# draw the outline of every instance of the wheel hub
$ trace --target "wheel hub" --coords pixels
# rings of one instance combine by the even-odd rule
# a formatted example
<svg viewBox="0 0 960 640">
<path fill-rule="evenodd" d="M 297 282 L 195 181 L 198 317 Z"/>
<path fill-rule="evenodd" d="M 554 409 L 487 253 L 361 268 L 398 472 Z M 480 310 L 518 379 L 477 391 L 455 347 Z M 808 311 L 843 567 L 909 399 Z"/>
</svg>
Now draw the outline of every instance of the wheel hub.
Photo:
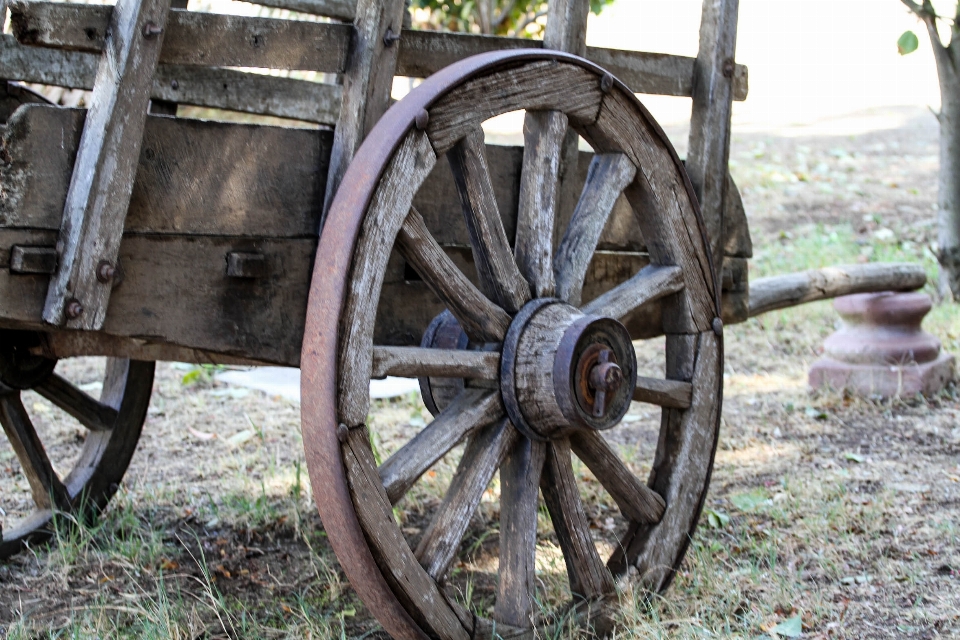
<svg viewBox="0 0 960 640">
<path fill-rule="evenodd" d="M 530 438 L 544 440 L 561 437 L 576 429 L 605 430 L 617 424 L 629 408 L 636 382 L 636 359 L 629 334 L 623 325 L 611 318 L 585 315 L 574 307 L 555 299 L 537 299 L 525 305 L 513 320 L 504 342 L 501 364 L 501 388 L 506 411 L 514 425 Z"/>
<path fill-rule="evenodd" d="M 0 335 L 0 384 L 12 389 L 23 390 L 32 388 L 49 376 L 53 371 L 57 361 L 32 354 L 29 349 L 40 345 L 40 337 L 36 334 L 17 331 L 2 331 Z"/>
</svg>

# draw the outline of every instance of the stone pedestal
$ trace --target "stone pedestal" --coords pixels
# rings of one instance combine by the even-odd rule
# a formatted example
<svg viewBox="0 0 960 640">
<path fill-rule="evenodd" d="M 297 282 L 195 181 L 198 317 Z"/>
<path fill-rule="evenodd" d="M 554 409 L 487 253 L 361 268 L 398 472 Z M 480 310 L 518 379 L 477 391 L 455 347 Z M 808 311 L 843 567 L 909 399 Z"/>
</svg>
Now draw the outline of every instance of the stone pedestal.
<svg viewBox="0 0 960 640">
<path fill-rule="evenodd" d="M 930 298 L 924 293 L 885 293 L 858 294 L 837 298 L 833 304 L 842 319 L 843 327 L 827 338 L 824 344 L 824 357 L 813 364 L 809 373 L 810 387 L 844 390 L 863 396 L 908 397 L 918 394 L 933 395 L 954 377 L 954 356 L 940 352 L 941 344 L 937 338 L 921 329 L 921 322 L 932 307 Z"/>
</svg>

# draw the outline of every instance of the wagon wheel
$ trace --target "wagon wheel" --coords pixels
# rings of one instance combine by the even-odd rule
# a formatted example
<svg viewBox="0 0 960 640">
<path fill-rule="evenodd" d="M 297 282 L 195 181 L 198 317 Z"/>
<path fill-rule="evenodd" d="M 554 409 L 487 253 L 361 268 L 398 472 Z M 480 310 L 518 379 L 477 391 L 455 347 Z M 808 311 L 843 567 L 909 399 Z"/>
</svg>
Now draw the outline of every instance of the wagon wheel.
<svg viewBox="0 0 960 640">
<path fill-rule="evenodd" d="M 635 565 L 648 589 L 665 589 L 682 558 L 699 515 L 708 484 L 717 437 L 721 391 L 722 343 L 718 298 L 703 229 L 689 181 L 664 134 L 629 90 L 601 69 L 577 57 L 550 51 L 493 52 L 465 60 L 432 76 L 384 116 L 355 157 L 334 200 L 321 237 L 310 294 L 303 352 L 303 434 L 314 493 L 328 536 L 351 583 L 387 630 L 396 638 L 460 638 L 531 635 L 531 627 L 550 624 L 551 612 L 541 612 L 535 601 L 538 494 L 542 492 L 565 562 L 575 609 L 589 619 L 615 591 L 615 577 Z M 470 339 L 466 349 L 448 348 L 374 346 L 374 323 L 386 265 L 393 245 L 439 297 Z M 466 386 L 429 424 L 378 468 L 366 428 L 369 378 L 388 374 L 424 378 L 465 378 Z M 498 468 L 501 490 L 498 580 L 492 617 L 444 586 L 470 519 Z M 651 264 L 606 294 L 584 305 L 579 302 L 584 276 L 613 203 L 622 191 L 628 197 L 649 250 Z M 516 244 L 510 247 L 498 212 L 484 155 L 481 121 L 522 108 L 528 115 Z M 446 256 L 411 203 L 418 188 L 444 153 L 453 169 L 470 235 L 479 289 Z M 616 426 L 634 396 L 663 405 L 662 425 L 649 485 L 637 479 L 599 432 Z M 460 443 L 465 443 L 464 455 L 430 526 L 418 541 L 405 538 L 391 509 L 436 462 Z M 592 539 L 572 466 L 572 452 L 591 469 L 631 523 L 618 551 L 604 564 Z M 560 141 L 568 124 L 598 153 L 574 215 L 555 253 L 552 242 Z M 637 379 L 635 354 L 620 318 L 660 298 L 666 345 L 665 379 Z M 429 335 L 441 333 L 437 319 Z"/>
<path fill-rule="evenodd" d="M 0 558 L 10 557 L 25 545 L 42 542 L 53 534 L 52 521 L 59 513 L 69 513 L 74 518 L 85 519 L 98 513 L 115 493 L 136 447 L 146 415 L 153 383 L 154 363 L 107 358 L 100 399 L 95 399 L 54 371 L 57 361 L 31 355 L 29 349 L 37 344 L 38 335 L 22 332 L 0 331 L 0 420 L 9 445 L 17 458 L 31 495 L 4 495 L 4 506 L 13 505 L 24 516 L 11 523 L 11 514 L 6 514 L 0 547 Z M 48 441 L 45 446 L 22 399 L 25 390 L 32 390 L 74 418 L 85 430 L 83 444 L 78 448 Z M 5 460 L 0 466 L 15 472 L 16 466 Z M 33 503 L 24 510 L 21 503 Z"/>
</svg>

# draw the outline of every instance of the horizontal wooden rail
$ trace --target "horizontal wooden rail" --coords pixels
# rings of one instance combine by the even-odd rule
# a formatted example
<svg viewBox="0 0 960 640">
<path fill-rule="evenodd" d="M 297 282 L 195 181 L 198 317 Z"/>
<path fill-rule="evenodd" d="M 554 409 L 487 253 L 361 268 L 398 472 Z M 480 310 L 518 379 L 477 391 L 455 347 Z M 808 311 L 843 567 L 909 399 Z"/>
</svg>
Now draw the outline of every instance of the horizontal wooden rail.
<svg viewBox="0 0 960 640">
<path fill-rule="evenodd" d="M 161 65 L 154 79 L 150 98 L 196 106 L 287 118 L 334 126 L 339 115 L 341 87 L 337 85 L 219 68 L 178 65 Z M 94 53 L 51 49 L 19 45 L 11 35 L 0 35 L 0 78 L 87 90 L 92 89 L 99 55 Z"/>
<path fill-rule="evenodd" d="M 164 64 L 309 70 L 336 73 L 344 72 L 352 31 L 350 24 L 321 23 L 173 10 L 159 61 Z M 84 5 L 20 0 L 11 4 L 12 26 L 17 39 L 24 44 L 99 53 L 112 9 L 110 5 Z M 425 77 L 456 61 L 479 53 L 494 50 L 542 47 L 542 42 L 525 39 L 413 30 L 404 30 L 399 45 L 398 76 Z M 586 58 L 607 69 L 638 93 L 691 97 L 695 59 L 689 57 L 589 47 Z M 748 84 L 746 67 L 737 64 L 734 71 L 734 95 L 736 100 L 746 100 Z"/>
<path fill-rule="evenodd" d="M 926 282 L 926 275 L 922 265 L 907 263 L 875 263 L 859 265 L 846 265 L 758 279 L 750 282 L 749 305 L 749 317 L 775 310 L 795 306 L 805 303 L 858 293 L 886 291 L 911 291 L 923 287 Z"/>
</svg>

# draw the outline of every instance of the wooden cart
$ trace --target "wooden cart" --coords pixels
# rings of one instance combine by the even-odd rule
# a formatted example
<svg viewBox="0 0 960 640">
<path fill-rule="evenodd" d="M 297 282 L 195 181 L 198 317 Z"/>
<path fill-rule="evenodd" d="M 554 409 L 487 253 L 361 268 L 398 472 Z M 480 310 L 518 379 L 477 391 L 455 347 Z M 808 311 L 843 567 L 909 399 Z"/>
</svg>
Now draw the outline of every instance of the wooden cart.
<svg viewBox="0 0 960 640">
<path fill-rule="evenodd" d="M 922 287 L 923 270 L 911 265 L 874 265 L 801 274 L 747 284 L 750 237 L 739 195 L 727 172 L 731 102 L 747 96 L 747 70 L 734 62 L 738 0 L 705 0 L 698 58 L 585 47 L 588 0 L 551 0 L 544 42 L 404 29 L 404 0 L 269 0 L 266 4 L 333 18 L 327 21 L 241 17 L 187 11 L 172 0 L 119 0 L 117 7 L 17 0 L 9 6 L 13 33 L 0 39 L 0 122 L 0 421 L 30 483 L 35 511 L 3 531 L 2 557 L 48 535 L 54 514 L 96 512 L 115 492 L 138 441 L 151 391 L 155 360 L 276 364 L 302 368 L 302 427 L 309 471 L 325 530 L 351 583 L 390 634 L 398 638 L 529 637 L 562 614 L 601 629 L 617 577 L 631 571 L 653 592 L 667 587 L 683 556 L 703 505 L 717 443 L 722 391 L 723 326 L 766 310 L 846 293 Z M 480 611 L 447 579 L 472 514 L 498 470 L 500 486 L 499 566 L 492 613 Z M 378 467 L 367 427 L 369 379 L 388 375 L 417 377 L 434 420 Z M 67 476 L 56 475 L 20 397 L 33 388 L 88 428 L 83 452 Z M 636 478 L 600 433 L 620 422 L 632 399 L 662 406 L 662 424 L 648 482 Z M 393 518 L 392 508 L 446 453 L 465 442 L 459 467 L 425 534 L 409 540 Z M 564 611 L 544 611 L 535 603 L 537 514 L 541 493 L 565 560 L 573 599 Z M 571 461 L 574 455 L 596 475 L 630 526 L 612 558 L 602 559 L 592 539 Z M 690 148 L 685 167 L 635 92 L 693 97 Z M 96 400 L 52 371 L 58 359 L 84 355 L 109 356 L 101 397 Z M 178 103 L 293 119 L 323 126 L 305 129 L 175 118 Z M 495 115 L 525 109 L 523 147 L 486 146 L 480 124 Z M 93 90 L 89 110 L 57 108 L 15 81 Z M 632 341 L 666 335 L 662 378 L 639 377 Z M 336 85 L 244 71 L 251 68 L 335 73 Z M 428 79 L 388 111 L 394 75 Z"/>
</svg>

